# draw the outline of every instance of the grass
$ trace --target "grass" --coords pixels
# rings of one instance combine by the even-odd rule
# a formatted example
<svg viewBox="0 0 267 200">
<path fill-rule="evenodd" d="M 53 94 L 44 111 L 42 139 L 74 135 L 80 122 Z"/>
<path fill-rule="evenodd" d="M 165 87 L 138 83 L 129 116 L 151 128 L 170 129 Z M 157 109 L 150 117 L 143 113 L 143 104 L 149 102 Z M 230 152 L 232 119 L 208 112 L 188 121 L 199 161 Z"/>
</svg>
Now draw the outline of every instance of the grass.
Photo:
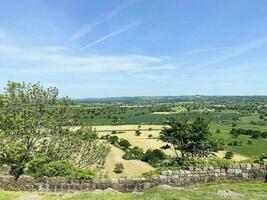
<svg viewBox="0 0 267 200">
<path fill-rule="evenodd" d="M 20 192 L 10 192 L 8 191 L 0 190 L 0 200 L 13 200 L 19 197 L 19 195 L 20 197 L 22 193 Z"/>
<path fill-rule="evenodd" d="M 91 199 L 98 200 L 158 200 L 178 200 L 195 199 L 212 200 L 216 200 L 229 199 L 224 197 L 219 196 L 215 193 L 219 190 L 231 190 L 240 193 L 244 194 L 245 196 L 241 198 L 234 198 L 237 199 L 264 199 L 256 196 L 262 194 L 267 194 L 267 187 L 266 183 L 258 182 L 239 182 L 237 183 L 224 183 L 212 185 L 205 185 L 197 187 L 190 189 L 181 189 L 168 190 L 157 187 L 152 189 L 150 189 L 143 193 L 139 194 L 134 194 L 132 193 L 128 194 L 118 193 L 120 194 L 112 193 L 100 193 L 96 194 L 92 193 L 87 193 L 75 195 L 71 197 L 66 198 L 66 200 L 87 200 Z"/>
<path fill-rule="evenodd" d="M 66 200 L 92 200 L 90 199 L 99 200 L 195 200 L 199 199 L 206 200 L 214 200 L 237 199 L 242 199 L 247 200 L 251 199 L 256 200 L 261 200 L 266 199 L 267 191 L 267 183 L 252 181 L 246 182 L 228 182 L 213 184 L 209 184 L 197 186 L 190 188 L 176 188 L 168 190 L 158 187 L 153 188 L 146 191 L 142 193 L 118 193 L 102 192 L 76 193 L 72 194 L 56 193 L 40 193 L 41 200 L 55 200 L 59 199 Z M 242 197 L 225 197 L 215 194 L 220 190 L 230 190 L 243 195 Z M 12 200 L 16 198 L 18 193 L 12 192 L 0 191 L 0 200 Z M 9 197 L 2 195 L 9 195 Z"/>
</svg>

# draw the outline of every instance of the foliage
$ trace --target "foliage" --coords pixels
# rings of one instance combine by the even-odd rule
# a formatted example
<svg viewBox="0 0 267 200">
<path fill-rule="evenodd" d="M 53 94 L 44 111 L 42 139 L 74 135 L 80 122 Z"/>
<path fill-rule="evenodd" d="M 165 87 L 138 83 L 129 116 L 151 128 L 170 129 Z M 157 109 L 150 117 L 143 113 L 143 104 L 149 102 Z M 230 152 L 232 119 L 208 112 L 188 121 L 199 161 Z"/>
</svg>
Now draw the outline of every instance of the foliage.
<svg viewBox="0 0 267 200">
<path fill-rule="evenodd" d="M 232 159 L 234 155 L 232 151 L 227 151 L 224 157 L 226 159 Z"/>
<path fill-rule="evenodd" d="M 141 131 L 140 130 L 136 130 L 135 133 L 136 136 L 140 136 L 141 135 Z"/>
<path fill-rule="evenodd" d="M 45 176 L 48 177 L 59 177 L 74 178 L 80 180 L 90 179 L 94 177 L 94 172 L 88 169 L 82 169 L 78 167 L 75 167 L 72 163 L 65 161 L 52 161 L 40 166 L 39 168 L 35 169 L 35 171 L 29 171 L 29 175 L 30 174 L 37 178 L 41 178 Z"/>
<path fill-rule="evenodd" d="M 260 137 L 266 138 L 267 134 L 267 132 L 260 131 L 248 129 L 244 129 L 238 128 L 240 129 L 232 129 L 230 132 L 230 134 L 235 135 L 237 138 L 237 136 L 242 134 L 243 135 L 248 135 L 255 139 L 259 138 Z"/>
<path fill-rule="evenodd" d="M 155 150 L 148 149 L 145 153 L 142 160 L 149 163 L 149 164 L 154 165 L 163 161 L 166 157 L 165 153 L 162 150 L 158 149 L 153 149 Z"/>
<path fill-rule="evenodd" d="M 209 122 L 199 116 L 191 123 L 189 123 L 188 120 L 179 120 L 171 119 L 167 124 L 169 127 L 163 129 L 160 133 L 160 139 L 165 142 L 171 144 L 175 150 L 179 150 L 183 158 L 185 156 L 190 157 L 188 156 L 194 157 L 198 156 L 202 157 L 206 157 L 215 152 L 222 149 L 222 142 L 214 139 L 209 131 Z M 178 152 L 176 152 L 176 157 L 178 157 Z"/>
<path fill-rule="evenodd" d="M 130 149 L 127 149 L 125 155 L 124 153 L 123 159 L 128 160 L 142 160 L 144 156 L 144 154 L 143 149 L 136 146 Z"/>
<path fill-rule="evenodd" d="M 124 167 L 122 163 L 116 163 L 114 168 L 113 172 L 118 173 L 122 173 L 124 169 Z"/>
<path fill-rule="evenodd" d="M 129 141 L 125 139 L 120 139 L 119 143 L 118 143 L 121 148 L 125 150 L 129 148 L 131 145 Z"/>
<path fill-rule="evenodd" d="M 0 96 L 0 163 L 9 166 L 10 170 L 10 174 L 18 178 L 23 174 L 28 163 L 35 159 L 40 155 L 46 156 L 53 161 L 70 161 L 82 168 L 102 165 L 109 149 L 105 143 L 98 144 L 96 133 L 89 128 L 83 127 L 75 133 L 67 128 L 76 121 L 77 113 L 69 112 L 73 104 L 69 98 L 58 98 L 58 90 L 52 87 L 45 89 L 39 84 L 31 84 L 8 82 L 7 87 L 4 94 Z M 43 162 L 39 160 L 39 164 Z"/>
</svg>

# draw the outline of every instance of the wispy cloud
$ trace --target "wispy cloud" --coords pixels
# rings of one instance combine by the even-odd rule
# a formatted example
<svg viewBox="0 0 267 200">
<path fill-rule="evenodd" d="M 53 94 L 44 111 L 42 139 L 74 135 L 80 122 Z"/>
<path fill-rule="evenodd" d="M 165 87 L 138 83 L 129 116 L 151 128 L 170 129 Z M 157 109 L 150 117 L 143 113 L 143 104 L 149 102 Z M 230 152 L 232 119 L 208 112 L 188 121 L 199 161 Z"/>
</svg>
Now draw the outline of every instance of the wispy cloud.
<svg viewBox="0 0 267 200">
<path fill-rule="evenodd" d="M 81 48 L 83 50 L 89 47 L 91 47 L 95 45 L 111 38 L 118 35 L 123 33 L 143 23 L 144 20 L 140 20 L 136 21 L 127 26 L 115 31 L 104 36 L 92 42 Z"/>
<path fill-rule="evenodd" d="M 94 73 L 117 72 L 127 72 L 131 73 L 135 70 L 138 71 L 142 71 L 143 68 L 147 69 L 151 68 L 152 70 L 155 66 L 160 70 L 161 65 L 163 70 L 167 70 L 162 66 L 166 65 L 166 60 L 160 57 L 151 56 L 143 55 L 132 55 L 134 54 L 120 55 L 91 54 L 85 56 L 69 55 L 69 53 L 59 52 L 51 53 L 43 50 L 42 46 L 38 51 L 38 47 L 34 48 L 23 48 L 15 46 L 1 45 L 0 43 L 0 58 L 2 62 L 0 64 L 0 70 L 5 73 L 10 73 L 14 72 L 22 74 L 43 74 L 66 73 Z M 3 62 L 4 63 L 8 63 L 9 66 L 4 66 Z M 13 69 L 9 67 L 13 65 Z"/>
<path fill-rule="evenodd" d="M 199 63 L 201 64 L 194 65 L 191 67 L 188 68 L 191 69 L 201 69 L 205 68 L 227 61 L 231 59 L 247 53 L 266 44 L 267 42 L 267 37 L 264 37 L 260 38 L 244 43 L 243 44 L 231 47 L 231 49 L 225 53 L 226 54 L 220 56 L 215 59 L 209 60 L 210 61 Z"/>
<path fill-rule="evenodd" d="M 111 11 L 108 13 L 103 15 L 93 22 L 87 24 L 83 26 L 78 30 L 71 36 L 70 41 L 72 41 L 80 38 L 86 35 L 92 31 L 99 25 L 105 22 L 114 17 L 124 10 L 126 9 L 133 4 L 137 3 L 140 0 L 129 0 L 131 1 L 126 1 L 126 2 L 116 7 Z"/>
<path fill-rule="evenodd" d="M 202 53 L 214 51 L 226 49 L 232 48 L 232 46 L 223 46 L 221 47 L 215 47 L 205 48 L 195 49 L 190 51 L 182 52 L 182 54 L 193 54 Z"/>
</svg>

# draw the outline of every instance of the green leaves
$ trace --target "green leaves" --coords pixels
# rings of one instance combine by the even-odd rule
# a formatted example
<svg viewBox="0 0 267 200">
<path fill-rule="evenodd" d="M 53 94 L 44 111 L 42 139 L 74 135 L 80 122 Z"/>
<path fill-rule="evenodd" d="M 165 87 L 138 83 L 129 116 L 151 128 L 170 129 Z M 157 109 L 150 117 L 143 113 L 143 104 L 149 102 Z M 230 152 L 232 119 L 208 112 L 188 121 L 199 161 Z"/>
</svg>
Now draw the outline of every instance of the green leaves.
<svg viewBox="0 0 267 200">
<path fill-rule="evenodd" d="M 27 164 L 40 155 L 49 157 L 51 160 L 48 162 L 57 161 L 70 161 L 75 167 L 82 168 L 88 168 L 95 164 L 97 166 L 103 163 L 110 148 L 104 143 L 97 142 L 97 134 L 91 128 L 83 127 L 76 133 L 68 129 L 75 121 L 76 113 L 72 111 L 73 102 L 68 98 L 58 98 L 58 91 L 55 87 L 50 87 L 46 89 L 39 83 L 33 84 L 18 83 L 9 81 L 5 90 L 4 94 L 0 96 L 0 163 L 10 166 L 10 173 L 17 178 L 22 174 L 26 168 Z"/>
<path fill-rule="evenodd" d="M 190 123 L 185 119 L 180 121 L 173 119 L 167 123 L 168 127 L 163 129 L 160 133 L 160 137 L 159 138 L 163 141 L 173 145 L 173 148 L 181 152 L 182 157 L 186 156 L 190 156 L 195 157 L 195 156 L 206 157 L 213 153 L 211 152 L 218 151 L 221 147 L 221 143 L 213 139 L 209 130 L 209 122 L 199 116 L 195 120 Z M 176 152 L 176 156 L 178 156 L 178 152 Z"/>
</svg>

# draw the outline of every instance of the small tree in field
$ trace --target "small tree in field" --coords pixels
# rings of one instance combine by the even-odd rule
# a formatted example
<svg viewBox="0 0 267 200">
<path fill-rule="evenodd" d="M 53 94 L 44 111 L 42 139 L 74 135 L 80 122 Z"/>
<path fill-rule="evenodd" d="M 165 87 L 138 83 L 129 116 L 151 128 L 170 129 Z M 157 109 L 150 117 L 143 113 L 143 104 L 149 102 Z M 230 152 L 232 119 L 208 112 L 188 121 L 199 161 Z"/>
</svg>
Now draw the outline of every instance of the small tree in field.
<svg viewBox="0 0 267 200">
<path fill-rule="evenodd" d="M 211 137 L 211 133 L 209 131 L 209 122 L 199 116 L 191 123 L 184 119 L 179 121 L 174 119 L 168 122 L 167 124 L 169 127 L 163 129 L 160 133 L 160 139 L 165 142 L 172 145 L 175 150 L 177 158 L 179 155 L 177 151 L 180 151 L 182 157 L 195 157 L 197 156 L 202 157 L 206 157 L 222 148 L 222 142 L 215 139 Z"/>
</svg>

